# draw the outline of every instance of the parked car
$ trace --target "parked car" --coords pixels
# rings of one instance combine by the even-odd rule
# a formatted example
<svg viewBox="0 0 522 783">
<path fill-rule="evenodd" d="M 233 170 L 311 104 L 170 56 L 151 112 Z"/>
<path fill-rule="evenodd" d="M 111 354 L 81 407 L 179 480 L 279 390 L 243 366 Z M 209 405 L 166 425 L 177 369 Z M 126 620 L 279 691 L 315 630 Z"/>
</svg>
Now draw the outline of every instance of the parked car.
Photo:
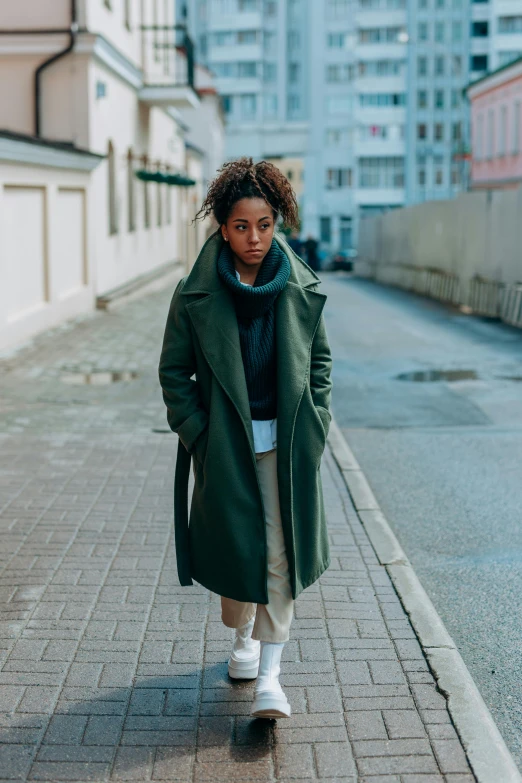
<svg viewBox="0 0 522 783">
<path fill-rule="evenodd" d="M 329 267 L 330 270 L 335 271 L 341 270 L 351 272 L 353 271 L 353 259 L 357 256 L 357 252 L 353 248 L 348 250 L 340 250 L 331 257 Z"/>
</svg>

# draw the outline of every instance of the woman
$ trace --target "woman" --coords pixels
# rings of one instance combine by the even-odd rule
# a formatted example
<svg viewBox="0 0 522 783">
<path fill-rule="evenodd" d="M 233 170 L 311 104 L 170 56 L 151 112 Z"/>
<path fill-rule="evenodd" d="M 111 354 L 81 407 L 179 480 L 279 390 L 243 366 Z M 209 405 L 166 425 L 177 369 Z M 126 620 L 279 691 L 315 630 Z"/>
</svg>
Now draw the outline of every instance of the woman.
<svg viewBox="0 0 522 783">
<path fill-rule="evenodd" d="M 175 484 L 175 538 L 180 585 L 192 585 L 192 579 L 221 596 L 223 623 L 237 632 L 228 667 L 232 679 L 257 679 L 251 715 L 271 718 L 290 717 L 290 706 L 279 682 L 281 654 L 289 635 L 294 599 L 329 567 L 329 553 L 319 468 L 330 421 L 331 360 L 322 313 L 326 297 L 317 291 L 318 278 L 274 231 L 279 217 L 290 227 L 297 226 L 297 205 L 290 183 L 274 165 L 245 158 L 224 165 L 210 187 L 198 217 L 214 216 L 220 228 L 206 241 L 189 275 L 177 285 L 169 312 L 159 370 L 169 425 L 179 436 Z M 187 506 L 191 456 L 195 470 L 189 524 Z"/>
</svg>

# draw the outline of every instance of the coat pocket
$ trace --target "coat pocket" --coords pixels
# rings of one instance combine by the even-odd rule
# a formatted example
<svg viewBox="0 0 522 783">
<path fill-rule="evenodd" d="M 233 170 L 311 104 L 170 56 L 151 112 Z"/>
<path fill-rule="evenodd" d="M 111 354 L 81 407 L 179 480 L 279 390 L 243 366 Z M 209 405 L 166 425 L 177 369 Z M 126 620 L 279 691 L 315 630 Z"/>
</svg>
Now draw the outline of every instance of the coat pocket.
<svg viewBox="0 0 522 783">
<path fill-rule="evenodd" d="M 206 455 L 208 443 L 209 430 L 209 426 L 207 425 L 200 435 L 199 435 L 194 444 L 193 451 L 193 455 L 197 464 L 202 467 L 204 463 Z"/>
<path fill-rule="evenodd" d="M 327 439 L 331 421 L 331 413 L 325 408 L 321 406 L 314 406 L 321 420 L 325 435 L 325 441 Z"/>
</svg>

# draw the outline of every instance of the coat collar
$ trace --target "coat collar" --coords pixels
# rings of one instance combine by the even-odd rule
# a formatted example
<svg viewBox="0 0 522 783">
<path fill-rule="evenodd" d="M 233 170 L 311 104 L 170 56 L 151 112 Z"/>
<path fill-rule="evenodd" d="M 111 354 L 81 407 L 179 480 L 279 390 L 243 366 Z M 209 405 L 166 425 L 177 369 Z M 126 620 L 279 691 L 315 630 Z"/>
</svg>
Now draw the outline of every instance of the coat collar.
<svg viewBox="0 0 522 783">
<path fill-rule="evenodd" d="M 182 294 L 208 294 L 194 298 L 185 305 L 198 339 L 200 347 L 213 374 L 232 402 L 242 422 L 253 454 L 254 450 L 253 433 L 235 309 L 230 292 L 222 283 L 217 273 L 216 262 L 223 241 L 221 235 L 213 234 L 206 242 L 182 290 Z M 306 378 L 309 372 L 311 344 L 327 297 L 311 288 L 320 280 L 292 251 L 283 239 L 276 236 L 276 240 L 288 255 L 291 265 L 291 277 L 276 301 L 276 333 L 278 364 L 278 443 L 290 448 L 297 408 L 305 388 Z"/>
<path fill-rule="evenodd" d="M 218 291 L 224 287 L 217 271 L 217 260 L 224 242 L 219 228 L 205 242 L 192 269 L 188 276 L 182 291 L 182 295 L 201 294 L 206 293 L 210 294 Z M 275 240 L 288 257 L 290 261 L 291 271 L 289 281 L 303 288 L 307 288 L 320 282 L 317 276 L 293 251 L 281 235 L 274 234 Z"/>
</svg>

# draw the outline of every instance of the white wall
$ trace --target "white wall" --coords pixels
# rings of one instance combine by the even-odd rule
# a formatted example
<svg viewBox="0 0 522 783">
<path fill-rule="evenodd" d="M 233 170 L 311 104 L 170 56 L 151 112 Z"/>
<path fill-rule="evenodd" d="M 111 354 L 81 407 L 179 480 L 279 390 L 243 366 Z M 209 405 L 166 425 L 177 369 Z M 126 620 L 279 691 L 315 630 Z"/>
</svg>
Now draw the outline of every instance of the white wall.
<svg viewBox="0 0 522 783">
<path fill-rule="evenodd" d="M 0 163 L 0 280 L 0 350 L 4 350 L 67 318 L 92 308 L 94 300 L 94 284 L 93 271 L 88 262 L 94 227 L 88 218 L 87 201 L 88 174 L 64 169 L 5 163 Z"/>
</svg>

